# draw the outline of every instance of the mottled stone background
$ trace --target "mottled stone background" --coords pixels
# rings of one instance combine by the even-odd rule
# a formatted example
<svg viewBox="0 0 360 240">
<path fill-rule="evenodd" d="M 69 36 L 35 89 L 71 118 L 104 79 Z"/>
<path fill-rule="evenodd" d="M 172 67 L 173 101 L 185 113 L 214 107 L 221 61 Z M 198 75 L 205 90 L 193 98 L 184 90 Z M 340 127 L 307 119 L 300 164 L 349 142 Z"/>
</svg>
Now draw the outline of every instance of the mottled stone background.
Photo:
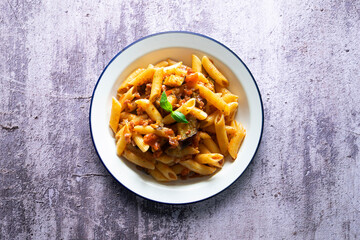
<svg viewBox="0 0 360 240">
<path fill-rule="evenodd" d="M 76 1 L 2 0 L 0 6 L 0 239 L 260 239 L 360 239 L 360 160 L 359 156 L 360 114 L 360 0 L 337 1 L 284 0 L 230 1 Z M 196 204 L 177 206 L 158 204 L 138 197 L 117 183 L 104 168 L 95 152 L 89 133 L 88 117 L 91 94 L 98 77 L 106 65 L 117 52 L 135 40 L 152 33 L 169 30 L 188 30 L 208 35 L 224 43 L 239 55 L 249 67 L 258 83 L 264 101 L 265 121 L 262 143 L 256 156 L 242 176 L 230 188 L 213 198 Z"/>
</svg>

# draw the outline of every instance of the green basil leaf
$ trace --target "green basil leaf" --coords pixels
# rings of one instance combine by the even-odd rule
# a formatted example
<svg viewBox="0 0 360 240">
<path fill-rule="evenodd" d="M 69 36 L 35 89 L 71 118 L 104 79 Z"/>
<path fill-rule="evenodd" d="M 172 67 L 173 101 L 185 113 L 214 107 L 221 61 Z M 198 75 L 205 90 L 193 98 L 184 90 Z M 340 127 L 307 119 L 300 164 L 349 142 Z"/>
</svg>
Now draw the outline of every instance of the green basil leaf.
<svg viewBox="0 0 360 240">
<path fill-rule="evenodd" d="M 173 111 L 172 113 L 171 111 L 171 116 L 176 122 L 185 123 L 189 123 L 186 118 L 184 114 L 178 111 Z"/>
<path fill-rule="evenodd" d="M 160 103 L 160 107 L 164 109 L 164 110 L 168 112 L 172 112 L 172 107 L 171 103 L 167 100 L 167 97 L 165 92 L 163 92 L 161 96 Z"/>
</svg>

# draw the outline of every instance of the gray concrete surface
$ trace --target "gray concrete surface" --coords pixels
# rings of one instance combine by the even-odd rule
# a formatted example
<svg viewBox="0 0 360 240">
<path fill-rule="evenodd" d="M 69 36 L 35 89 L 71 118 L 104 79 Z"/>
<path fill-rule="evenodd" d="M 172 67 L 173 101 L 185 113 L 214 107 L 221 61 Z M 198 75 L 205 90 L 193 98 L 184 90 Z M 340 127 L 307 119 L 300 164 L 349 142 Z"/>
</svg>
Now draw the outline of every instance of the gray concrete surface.
<svg viewBox="0 0 360 240">
<path fill-rule="evenodd" d="M 344 1 L 284 1 L 265 0 L 249 1 L 111 1 L 76 1 L 2 0 L 0 7 L 0 239 L 360 239 L 360 162 L 359 157 L 360 105 L 360 1 Z M 249 67 L 258 83 L 264 101 L 265 119 L 263 139 L 257 155 L 242 176 L 230 188 L 213 198 L 196 204 L 181 206 L 171 206 L 154 203 L 136 196 L 117 183 L 108 173 L 95 153 L 89 133 L 88 116 L 91 94 L 98 77 L 106 65 L 117 52 L 135 40 L 152 33 L 168 30 L 189 30 L 208 35 L 224 43 L 238 54 Z"/>
</svg>

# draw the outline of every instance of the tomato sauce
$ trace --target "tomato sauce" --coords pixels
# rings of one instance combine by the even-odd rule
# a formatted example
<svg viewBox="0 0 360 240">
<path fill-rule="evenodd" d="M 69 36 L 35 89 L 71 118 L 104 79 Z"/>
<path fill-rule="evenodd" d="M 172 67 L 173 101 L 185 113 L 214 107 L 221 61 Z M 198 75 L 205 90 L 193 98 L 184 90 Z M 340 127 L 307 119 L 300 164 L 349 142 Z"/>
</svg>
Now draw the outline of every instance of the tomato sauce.
<svg viewBox="0 0 360 240">
<path fill-rule="evenodd" d="M 160 138 L 156 135 L 153 133 L 149 133 L 144 136 L 144 143 L 149 145 L 150 146 L 156 151 L 160 150 L 160 141 L 159 143 Z"/>
</svg>

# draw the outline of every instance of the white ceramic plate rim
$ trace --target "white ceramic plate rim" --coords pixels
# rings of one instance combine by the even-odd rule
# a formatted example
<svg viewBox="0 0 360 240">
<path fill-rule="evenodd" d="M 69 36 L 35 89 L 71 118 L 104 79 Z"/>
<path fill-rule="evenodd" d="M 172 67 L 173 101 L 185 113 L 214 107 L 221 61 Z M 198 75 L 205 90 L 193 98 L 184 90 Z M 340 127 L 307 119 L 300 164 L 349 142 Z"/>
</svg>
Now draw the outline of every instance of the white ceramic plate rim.
<svg viewBox="0 0 360 240">
<path fill-rule="evenodd" d="M 258 148 L 262 137 L 264 120 L 263 105 L 259 89 L 253 76 L 248 68 L 240 58 L 231 50 L 223 44 L 207 36 L 198 33 L 179 31 L 157 33 L 147 36 L 136 41 L 126 47 L 122 50 L 110 61 L 101 74 L 94 88 L 90 105 L 89 120 L 90 130 L 93 143 L 96 151 L 101 161 L 105 167 L 114 178 L 125 187 L 136 194 L 147 199 L 162 203 L 173 204 L 184 204 L 196 202 L 204 200 L 216 195 L 227 188 L 238 179 L 256 154 Z M 245 159 L 240 160 L 244 162 L 231 175 L 225 178 L 208 178 L 196 185 L 187 185 L 183 188 L 178 186 L 168 186 L 152 181 L 147 179 L 142 183 L 133 179 L 139 174 L 132 172 L 132 178 L 123 172 L 119 175 L 119 169 L 113 169 L 109 163 L 109 154 L 105 152 L 97 132 L 97 117 L 94 113 L 94 103 L 99 102 L 102 96 L 100 84 L 104 75 L 113 62 L 123 54 L 126 55 L 127 51 L 136 49 L 137 44 L 145 42 L 157 37 L 166 38 L 169 36 L 174 37 L 175 34 L 179 39 L 188 37 L 190 35 L 196 41 L 203 41 L 212 46 L 217 51 L 214 55 L 226 64 L 233 64 L 226 59 L 230 58 L 237 61 L 235 65 L 240 63 L 249 76 L 252 81 L 243 82 L 238 78 L 242 86 L 245 86 L 245 92 L 251 92 L 249 103 L 252 107 L 253 115 L 257 115 L 257 118 L 253 119 L 255 130 L 251 140 L 253 144 L 246 150 L 248 153 Z M 174 47 L 198 49 L 188 42 L 184 45 L 177 43 L 163 41 L 161 49 Z M 148 52 L 159 50 L 159 48 L 149 48 Z M 125 66 L 141 55 L 129 60 Z M 138 177 L 140 181 L 144 181 L 142 177 Z M 235 72 L 238 70 L 233 68 L 232 71 Z M 103 106 L 104 109 L 109 106 Z"/>
</svg>

